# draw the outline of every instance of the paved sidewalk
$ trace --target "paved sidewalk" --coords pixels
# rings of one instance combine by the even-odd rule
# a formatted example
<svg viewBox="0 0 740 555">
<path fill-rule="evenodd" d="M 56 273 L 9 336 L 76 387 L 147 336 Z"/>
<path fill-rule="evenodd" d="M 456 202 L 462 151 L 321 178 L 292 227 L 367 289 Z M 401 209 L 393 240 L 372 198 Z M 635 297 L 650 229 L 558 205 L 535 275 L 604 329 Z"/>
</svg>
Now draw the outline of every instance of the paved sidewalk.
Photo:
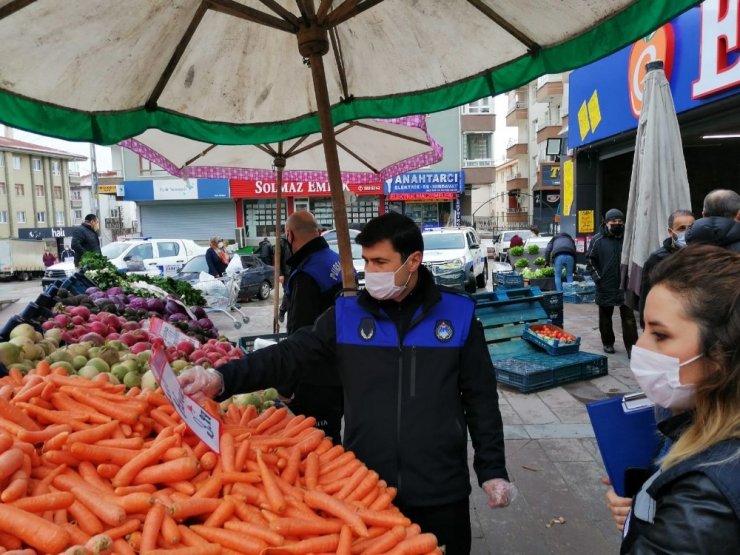
<svg viewBox="0 0 740 555">
<path fill-rule="evenodd" d="M 629 371 L 629 362 L 621 342 L 619 320 L 616 314 L 614 326 L 617 337 L 617 353 L 609 356 L 609 375 L 587 381 L 578 382 L 531 394 L 522 394 L 506 386 L 499 386 L 499 403 L 505 427 L 508 471 L 519 490 L 519 496 L 508 509 L 490 510 L 472 471 L 473 449 L 469 446 L 472 483 L 471 510 L 473 525 L 473 554 L 605 554 L 618 552 L 620 538 L 604 505 L 604 488 L 599 479 L 605 475 L 584 403 L 636 390 L 637 386 Z M 597 306 L 565 304 L 565 328 L 581 337 L 582 351 L 603 353 L 598 331 Z M 222 314 L 213 318 L 220 330 L 233 340 L 241 336 L 272 332 L 272 305 L 271 300 L 247 303 L 241 307 L 251 318 L 251 322 L 237 331 Z M 550 522 L 562 516 L 563 524 Z"/>
</svg>

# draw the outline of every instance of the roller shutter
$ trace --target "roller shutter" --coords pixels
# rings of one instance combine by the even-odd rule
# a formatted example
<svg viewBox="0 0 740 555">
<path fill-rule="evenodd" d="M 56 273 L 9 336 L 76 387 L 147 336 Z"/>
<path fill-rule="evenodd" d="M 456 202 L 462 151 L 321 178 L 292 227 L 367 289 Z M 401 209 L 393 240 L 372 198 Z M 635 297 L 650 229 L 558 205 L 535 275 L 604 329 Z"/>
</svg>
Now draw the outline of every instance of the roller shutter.
<svg viewBox="0 0 740 555">
<path fill-rule="evenodd" d="M 206 241 L 213 236 L 219 236 L 234 241 L 236 221 L 234 202 L 230 200 L 212 202 L 196 201 L 181 203 L 172 203 L 140 204 L 141 231 L 143 236 L 155 238 L 166 238 L 189 239 L 197 241 Z"/>
</svg>

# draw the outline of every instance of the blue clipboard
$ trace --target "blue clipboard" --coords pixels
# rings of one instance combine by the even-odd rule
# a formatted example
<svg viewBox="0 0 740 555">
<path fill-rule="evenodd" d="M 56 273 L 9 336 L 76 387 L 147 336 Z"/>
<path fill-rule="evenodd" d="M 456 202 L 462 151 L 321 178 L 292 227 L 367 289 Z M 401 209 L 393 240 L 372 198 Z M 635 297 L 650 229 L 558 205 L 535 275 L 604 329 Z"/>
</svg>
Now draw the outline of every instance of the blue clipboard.
<svg viewBox="0 0 740 555">
<path fill-rule="evenodd" d="M 613 397 L 613 398 L 588 404 L 587 409 L 604 465 L 615 492 L 621 496 L 625 497 L 625 471 L 629 468 L 647 468 L 652 464 L 659 448 L 660 435 L 657 429 L 653 404 L 647 400 L 642 393 Z"/>
</svg>

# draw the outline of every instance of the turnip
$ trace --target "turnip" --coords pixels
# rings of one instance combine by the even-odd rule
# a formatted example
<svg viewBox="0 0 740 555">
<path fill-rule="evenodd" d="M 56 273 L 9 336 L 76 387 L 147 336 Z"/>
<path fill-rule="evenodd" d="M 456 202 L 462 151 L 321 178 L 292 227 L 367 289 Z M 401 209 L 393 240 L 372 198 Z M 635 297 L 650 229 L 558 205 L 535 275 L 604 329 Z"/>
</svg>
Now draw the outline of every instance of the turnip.
<svg viewBox="0 0 740 555">
<path fill-rule="evenodd" d="M 154 390 L 158 388 L 158 385 L 155 377 L 152 371 L 148 369 L 141 377 L 140 387 L 143 389 L 149 389 Z"/>
</svg>

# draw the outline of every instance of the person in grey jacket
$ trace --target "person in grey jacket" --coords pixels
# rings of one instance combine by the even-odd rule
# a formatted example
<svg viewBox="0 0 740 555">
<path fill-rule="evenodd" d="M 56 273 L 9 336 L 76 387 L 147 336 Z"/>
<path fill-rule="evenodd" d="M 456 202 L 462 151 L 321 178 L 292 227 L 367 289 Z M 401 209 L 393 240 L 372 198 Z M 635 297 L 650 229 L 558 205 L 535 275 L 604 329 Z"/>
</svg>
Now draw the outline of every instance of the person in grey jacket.
<svg viewBox="0 0 740 555">
<path fill-rule="evenodd" d="M 75 266 L 79 266 L 81 257 L 87 252 L 101 253 L 100 241 L 98 236 L 99 224 L 97 216 L 91 213 L 86 216 L 82 224 L 74 230 L 72 234 L 71 247 L 75 254 L 74 258 Z"/>
<path fill-rule="evenodd" d="M 587 270 L 591 275 L 596 285 L 596 303 L 599 307 L 599 329 L 602 341 L 604 352 L 611 354 L 615 352 L 614 346 L 615 340 L 612 321 L 614 307 L 619 307 L 622 326 L 623 341 L 628 356 L 638 337 L 636 320 L 634 311 L 625 305 L 624 292 L 620 287 L 620 264 L 625 220 L 623 212 L 614 208 L 607 211 L 603 230 L 594 237 L 590 245 L 587 257 Z"/>
<path fill-rule="evenodd" d="M 547 264 L 553 266 L 555 274 L 554 278 L 556 291 L 562 292 L 562 272 L 565 268 L 567 283 L 572 283 L 576 252 L 575 242 L 571 236 L 567 233 L 561 232 L 554 236 L 547 245 L 545 253 L 545 259 Z"/>
</svg>

